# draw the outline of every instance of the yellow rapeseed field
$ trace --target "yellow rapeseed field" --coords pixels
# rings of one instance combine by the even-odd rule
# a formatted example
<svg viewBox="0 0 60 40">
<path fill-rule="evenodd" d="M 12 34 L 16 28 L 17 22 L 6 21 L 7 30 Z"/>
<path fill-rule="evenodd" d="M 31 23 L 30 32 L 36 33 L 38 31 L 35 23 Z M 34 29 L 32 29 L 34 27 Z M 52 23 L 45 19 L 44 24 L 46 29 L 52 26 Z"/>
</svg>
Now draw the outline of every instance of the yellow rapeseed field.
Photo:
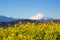
<svg viewBox="0 0 60 40">
<path fill-rule="evenodd" d="M 28 23 L 25 24 L 21 22 L 19 24 L 15 24 L 12 28 L 12 26 L 10 26 L 6 28 L 4 28 L 0 27 L 0 40 L 60 40 L 60 24 L 58 23 L 53 22 L 43 23 L 38 23 L 38 24 L 26 22 Z"/>
</svg>

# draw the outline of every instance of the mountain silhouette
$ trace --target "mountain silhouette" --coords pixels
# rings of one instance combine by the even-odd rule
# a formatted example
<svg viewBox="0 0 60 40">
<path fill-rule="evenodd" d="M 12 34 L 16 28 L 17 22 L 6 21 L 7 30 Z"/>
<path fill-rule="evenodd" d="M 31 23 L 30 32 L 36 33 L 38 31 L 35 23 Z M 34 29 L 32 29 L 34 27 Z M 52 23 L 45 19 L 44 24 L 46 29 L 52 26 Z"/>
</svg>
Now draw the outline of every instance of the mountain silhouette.
<svg viewBox="0 0 60 40">
<path fill-rule="evenodd" d="M 25 23 L 29 22 L 32 23 L 33 23 L 33 22 L 37 24 L 37 23 L 46 22 L 47 22 L 51 21 L 60 23 L 60 19 L 55 19 L 47 17 L 42 17 L 44 18 L 36 20 L 26 19 L 20 19 L 9 17 L 4 16 L 0 16 L 0 27 L 8 27 L 8 24 L 12 25 L 17 24 L 20 22 Z"/>
<path fill-rule="evenodd" d="M 30 19 L 19 19 L 10 17 L 2 16 L 0 14 L 0 22 L 7 22 L 18 21 L 19 20 L 24 22 L 27 21 L 31 21 L 29 20 L 33 21 Z M 55 20 L 53 18 L 45 17 L 42 18 L 37 20 L 38 21 L 46 21 Z M 34 21 L 35 21 L 35 20 L 34 19 Z"/>
<path fill-rule="evenodd" d="M 0 14 L 0 22 L 9 22 L 17 20 L 18 19 L 15 19 L 11 17 L 1 16 Z"/>
</svg>

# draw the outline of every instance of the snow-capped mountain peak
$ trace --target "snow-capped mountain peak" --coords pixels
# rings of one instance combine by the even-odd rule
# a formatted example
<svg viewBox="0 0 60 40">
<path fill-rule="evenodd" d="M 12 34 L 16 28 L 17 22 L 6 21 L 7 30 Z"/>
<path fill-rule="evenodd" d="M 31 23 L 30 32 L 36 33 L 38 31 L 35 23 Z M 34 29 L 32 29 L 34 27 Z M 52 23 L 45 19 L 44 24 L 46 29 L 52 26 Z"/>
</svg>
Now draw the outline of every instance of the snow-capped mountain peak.
<svg viewBox="0 0 60 40">
<path fill-rule="evenodd" d="M 29 18 L 32 20 L 38 20 L 43 18 L 45 16 L 41 13 L 37 13 L 37 14 Z"/>
</svg>

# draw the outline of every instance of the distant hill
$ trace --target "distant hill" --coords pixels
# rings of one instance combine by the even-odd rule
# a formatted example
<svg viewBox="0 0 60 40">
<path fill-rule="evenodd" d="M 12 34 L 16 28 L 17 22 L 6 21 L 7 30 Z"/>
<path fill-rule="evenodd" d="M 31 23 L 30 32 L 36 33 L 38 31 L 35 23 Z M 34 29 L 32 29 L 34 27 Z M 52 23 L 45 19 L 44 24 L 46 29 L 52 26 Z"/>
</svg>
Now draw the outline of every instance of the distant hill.
<svg viewBox="0 0 60 40">
<path fill-rule="evenodd" d="M 34 19 L 19 19 L 10 17 L 2 16 L 0 14 L 0 22 L 10 22 L 20 20 L 21 21 L 25 21 L 32 20 Z M 42 18 L 37 20 L 42 21 L 46 21 L 53 20 L 53 18 L 45 17 Z"/>
<path fill-rule="evenodd" d="M 9 22 L 0 22 L 0 27 L 7 27 L 9 23 L 11 27 L 12 26 L 15 24 L 18 24 L 19 22 L 26 23 L 28 22 L 33 23 L 33 22 L 37 24 L 38 23 L 39 23 L 43 22 L 41 23 L 46 22 L 50 22 L 50 20 L 48 21 L 40 21 L 42 20 L 38 21 L 40 20 L 36 20 L 24 19 L 20 19 L 20 20 Z M 60 20 L 52 20 L 53 22 L 60 23 Z"/>
<path fill-rule="evenodd" d="M 16 21 L 17 19 L 11 17 L 1 16 L 0 14 L 0 22 L 7 22 Z"/>
<path fill-rule="evenodd" d="M 25 19 L 17 19 L 8 17 L 2 16 L 0 16 L 0 27 L 3 26 L 3 27 L 7 27 L 9 23 L 11 25 L 18 24 L 20 22 L 26 23 L 27 22 L 34 23 L 32 22 L 36 23 L 43 22 L 47 22 L 51 21 L 60 23 L 60 19 L 55 19 L 47 17 L 45 17 L 41 19 L 37 20 Z"/>
</svg>

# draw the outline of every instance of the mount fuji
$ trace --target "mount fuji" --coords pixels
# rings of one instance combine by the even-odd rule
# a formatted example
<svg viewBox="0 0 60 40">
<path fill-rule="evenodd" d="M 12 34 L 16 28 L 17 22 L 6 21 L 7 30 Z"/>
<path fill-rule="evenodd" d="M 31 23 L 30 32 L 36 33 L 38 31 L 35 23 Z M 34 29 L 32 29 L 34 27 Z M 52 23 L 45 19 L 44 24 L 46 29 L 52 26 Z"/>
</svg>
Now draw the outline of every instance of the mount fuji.
<svg viewBox="0 0 60 40">
<path fill-rule="evenodd" d="M 24 21 L 35 20 L 33 19 L 21 19 L 9 17 L 4 16 L 0 16 L 0 22 L 9 22 L 21 20 L 19 21 Z M 36 21 L 46 21 L 55 20 L 53 18 L 45 17 L 39 19 Z"/>
<path fill-rule="evenodd" d="M 44 17 L 37 20 L 36 19 L 32 20 L 34 19 L 21 19 L 9 17 L 4 16 L 0 16 L 0 26 L 7 27 L 9 23 L 11 25 L 18 24 L 20 22 L 26 23 L 27 22 L 33 23 L 34 21 L 34 23 L 45 22 L 52 21 L 57 22 L 57 20 L 59 24 L 60 22 L 60 20 L 47 17 Z"/>
</svg>

